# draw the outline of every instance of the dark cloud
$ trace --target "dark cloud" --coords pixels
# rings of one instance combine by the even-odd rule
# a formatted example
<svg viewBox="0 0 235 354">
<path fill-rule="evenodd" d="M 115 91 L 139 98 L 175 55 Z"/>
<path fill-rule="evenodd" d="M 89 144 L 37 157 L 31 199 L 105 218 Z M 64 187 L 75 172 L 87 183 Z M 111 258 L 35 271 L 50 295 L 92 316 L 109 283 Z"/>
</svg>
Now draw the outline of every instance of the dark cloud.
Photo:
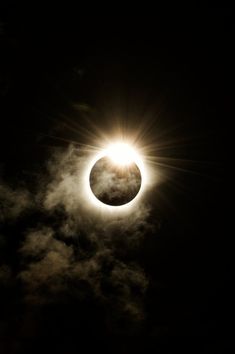
<svg viewBox="0 0 235 354">
<path fill-rule="evenodd" d="M 8 282 L 11 277 L 11 268 L 7 265 L 4 264 L 0 266 L 0 283 L 5 284 Z"/>
<path fill-rule="evenodd" d="M 0 221 L 2 222 L 7 219 L 14 219 L 20 216 L 20 214 L 26 210 L 27 208 L 31 207 L 33 203 L 30 194 L 27 190 L 21 189 L 14 189 L 14 190 L 2 183 L 1 185 L 0 183 Z"/>
<path fill-rule="evenodd" d="M 48 165 L 48 176 L 42 178 L 37 193 L 33 198 L 27 190 L 12 191 L 9 187 L 1 186 L 2 218 L 10 218 L 17 220 L 24 218 L 19 247 L 17 251 L 20 266 L 15 278 L 23 285 L 23 303 L 29 306 L 44 306 L 68 303 L 82 304 L 89 299 L 103 309 L 99 316 L 100 320 L 105 322 L 104 328 L 110 332 L 132 332 L 138 329 L 139 325 L 144 319 L 144 297 L 149 282 L 144 271 L 135 259 L 135 255 L 144 236 L 153 227 L 148 221 L 150 210 L 144 203 L 125 214 L 101 215 L 95 211 L 86 198 L 83 186 L 83 172 L 86 167 L 89 153 L 71 146 L 65 151 L 60 151 L 54 154 Z M 25 209 L 34 210 L 35 225 L 27 223 L 30 215 L 25 218 L 23 213 Z M 1 278 L 5 279 L 10 276 L 11 270 L 7 265 L 1 268 Z M 87 308 L 88 318 L 92 315 Z M 132 324 L 124 327 L 123 322 Z"/>
<path fill-rule="evenodd" d="M 34 291 L 38 291 L 41 287 L 47 287 L 48 291 L 57 292 L 61 285 L 61 281 L 68 270 L 70 266 L 71 258 L 73 254 L 72 248 L 67 246 L 62 242 L 55 238 L 51 229 L 45 229 L 30 232 L 27 236 L 25 242 L 20 250 L 23 255 L 32 259 L 27 265 L 27 268 L 20 275 L 20 277 L 28 288 L 30 293 L 29 297 L 31 297 L 38 302 L 46 300 L 37 295 L 35 296 Z"/>
</svg>

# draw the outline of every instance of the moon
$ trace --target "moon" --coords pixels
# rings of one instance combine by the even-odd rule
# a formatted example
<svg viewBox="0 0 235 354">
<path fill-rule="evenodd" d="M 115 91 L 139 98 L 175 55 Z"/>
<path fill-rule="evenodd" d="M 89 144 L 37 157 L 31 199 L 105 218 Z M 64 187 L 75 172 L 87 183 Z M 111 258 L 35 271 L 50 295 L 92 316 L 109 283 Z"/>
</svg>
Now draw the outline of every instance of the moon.
<svg viewBox="0 0 235 354">
<path fill-rule="evenodd" d="M 126 164 L 118 164 L 109 156 L 105 156 L 96 161 L 96 162 L 91 169 L 89 179 L 90 187 L 92 192 L 97 199 L 101 202 L 107 205 L 114 206 L 119 206 L 124 205 L 128 203 L 134 199 L 137 195 L 141 187 L 142 179 L 141 173 L 139 168 L 134 161 L 130 163 Z"/>
</svg>

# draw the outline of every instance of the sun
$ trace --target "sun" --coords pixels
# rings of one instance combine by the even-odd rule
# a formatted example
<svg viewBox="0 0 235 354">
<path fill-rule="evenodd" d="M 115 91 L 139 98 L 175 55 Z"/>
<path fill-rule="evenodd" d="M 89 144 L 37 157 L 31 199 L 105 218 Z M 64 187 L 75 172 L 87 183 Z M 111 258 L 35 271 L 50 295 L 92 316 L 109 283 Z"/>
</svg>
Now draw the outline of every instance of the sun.
<svg viewBox="0 0 235 354">
<path fill-rule="evenodd" d="M 144 158 L 137 148 L 131 144 L 125 141 L 115 141 L 100 149 L 96 149 L 95 152 L 91 153 L 89 160 L 88 158 L 87 168 L 85 169 L 84 180 L 84 190 L 89 201 L 93 206 L 102 211 L 114 213 L 121 212 L 126 212 L 128 211 L 138 204 L 148 183 L 148 170 L 145 164 Z M 117 205 L 109 205 L 105 204 L 96 197 L 93 192 L 90 185 L 90 175 L 93 168 L 96 162 L 103 158 L 107 158 L 111 160 L 113 164 L 117 164 L 117 168 L 128 168 L 134 164 L 138 167 L 141 175 L 141 185 L 138 193 L 132 200 L 125 204 L 116 206 Z"/>
<path fill-rule="evenodd" d="M 106 150 L 107 155 L 113 162 L 118 164 L 121 165 L 128 165 L 134 162 L 136 163 L 137 158 L 138 160 L 138 155 L 134 148 L 128 144 L 127 143 L 117 142 L 118 143 L 111 144 Z"/>
</svg>

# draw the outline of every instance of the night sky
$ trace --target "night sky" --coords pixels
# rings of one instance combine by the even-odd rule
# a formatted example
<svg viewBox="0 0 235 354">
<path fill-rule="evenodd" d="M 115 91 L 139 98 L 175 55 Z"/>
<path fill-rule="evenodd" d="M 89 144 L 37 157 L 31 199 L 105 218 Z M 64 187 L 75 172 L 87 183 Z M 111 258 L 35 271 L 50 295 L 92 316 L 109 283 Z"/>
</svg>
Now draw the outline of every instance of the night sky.
<svg viewBox="0 0 235 354">
<path fill-rule="evenodd" d="M 234 14 L 229 7 L 158 7 L 154 9 L 138 7 L 130 9 L 118 3 L 102 8 L 60 5 L 50 8 L 39 3 L 25 6 L 10 1 L 0 5 L 0 294 L 0 353 L 40 353 L 47 350 L 53 353 L 73 354 L 100 350 L 104 353 L 172 353 L 185 350 L 189 353 L 225 353 L 235 347 L 234 330 L 233 258 L 235 253 L 232 247 L 233 232 L 229 228 L 229 213 L 232 209 L 228 197 L 232 190 L 227 181 L 231 164 L 224 163 L 228 154 L 228 136 L 232 129 L 232 87 L 234 27 Z M 108 220 L 101 221 L 91 213 L 83 213 L 78 191 L 78 209 L 61 203 L 60 194 L 54 199 L 49 199 L 65 172 L 74 173 L 72 164 L 76 159 L 76 149 L 96 143 L 100 131 L 108 137 L 115 133 L 118 124 L 127 135 L 140 130 L 140 144 L 147 147 L 152 160 L 159 158 L 160 164 L 153 165 L 163 178 L 146 194 L 145 205 L 139 205 L 139 214 L 124 215 L 119 223 Z M 48 276 L 47 271 L 50 266 L 53 271 Z M 47 275 L 38 278 L 38 273 Z"/>
</svg>

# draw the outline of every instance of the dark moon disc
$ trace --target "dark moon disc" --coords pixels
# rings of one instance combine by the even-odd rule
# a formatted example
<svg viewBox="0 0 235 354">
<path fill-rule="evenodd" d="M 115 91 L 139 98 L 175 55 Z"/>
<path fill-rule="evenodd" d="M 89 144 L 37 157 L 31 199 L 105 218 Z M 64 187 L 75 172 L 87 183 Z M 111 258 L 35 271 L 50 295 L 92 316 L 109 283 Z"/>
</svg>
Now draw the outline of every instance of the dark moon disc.
<svg viewBox="0 0 235 354">
<path fill-rule="evenodd" d="M 140 189 L 141 185 L 141 175 L 140 170 L 134 162 L 130 164 L 126 165 L 120 165 L 115 163 L 108 157 L 103 157 L 96 162 L 91 170 L 90 175 L 90 186 L 93 193 L 100 201 L 106 204 L 113 206 L 118 206 L 123 205 L 131 201 L 138 193 Z"/>
</svg>

